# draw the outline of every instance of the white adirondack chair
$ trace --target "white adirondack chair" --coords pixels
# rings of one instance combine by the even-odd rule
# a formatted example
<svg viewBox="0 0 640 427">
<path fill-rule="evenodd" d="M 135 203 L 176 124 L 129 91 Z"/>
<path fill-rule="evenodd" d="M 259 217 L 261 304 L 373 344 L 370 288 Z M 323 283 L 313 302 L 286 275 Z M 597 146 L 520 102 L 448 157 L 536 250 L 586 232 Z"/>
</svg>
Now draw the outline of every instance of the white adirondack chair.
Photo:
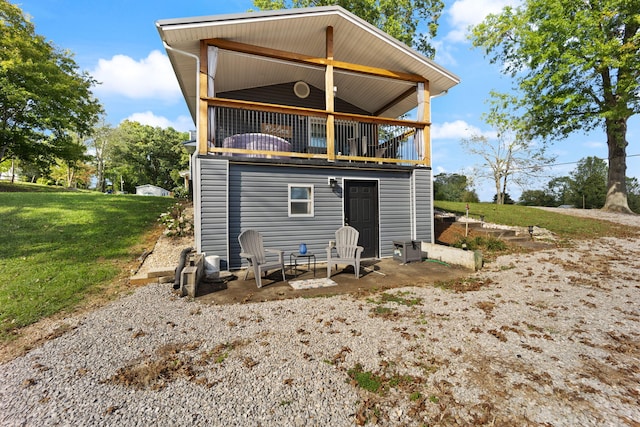
<svg viewBox="0 0 640 427">
<path fill-rule="evenodd" d="M 362 246 L 358 246 L 359 232 L 354 228 L 350 226 L 344 226 L 336 231 L 335 235 L 336 239 L 334 248 L 330 246 L 326 248 L 327 254 L 327 277 L 331 278 L 332 268 L 334 264 L 337 268 L 339 264 L 353 265 L 356 278 L 360 278 L 360 256 L 364 249 Z"/>
<path fill-rule="evenodd" d="M 244 280 L 248 277 L 249 270 L 253 270 L 258 289 L 262 287 L 262 272 L 268 273 L 268 270 L 279 269 L 282 271 L 282 277 L 284 282 L 286 280 L 284 266 L 284 251 L 275 249 L 264 248 L 262 236 L 258 231 L 249 229 L 241 233 L 238 238 L 241 248 L 240 256 L 248 260 L 249 265 L 246 270 Z M 277 255 L 277 260 L 273 259 L 267 260 L 268 253 Z"/>
</svg>

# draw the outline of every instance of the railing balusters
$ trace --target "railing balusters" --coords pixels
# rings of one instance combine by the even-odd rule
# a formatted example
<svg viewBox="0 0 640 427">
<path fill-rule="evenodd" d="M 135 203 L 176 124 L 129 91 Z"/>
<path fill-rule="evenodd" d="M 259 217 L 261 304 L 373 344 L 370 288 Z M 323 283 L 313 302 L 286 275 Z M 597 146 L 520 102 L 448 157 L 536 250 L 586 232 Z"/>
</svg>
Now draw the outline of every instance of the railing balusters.
<svg viewBox="0 0 640 427">
<path fill-rule="evenodd" d="M 273 138 L 260 135 L 271 135 L 285 140 L 289 145 L 288 157 L 309 158 L 327 158 L 326 147 L 326 113 L 307 110 L 300 113 L 282 111 L 287 107 L 275 107 L 271 109 L 253 108 L 243 104 L 242 108 L 214 105 L 208 107 L 215 110 L 215 146 L 210 150 L 223 155 L 238 155 L 246 151 L 255 152 L 255 157 L 270 157 L 269 152 Z M 402 164 L 423 164 L 423 160 L 418 158 L 418 149 L 414 141 L 417 128 L 414 121 L 404 125 L 402 121 L 360 116 L 347 120 L 348 114 L 336 113 L 336 118 L 334 122 L 335 140 L 334 144 L 335 156 L 338 161 L 357 161 Z M 240 134 L 257 134 L 252 137 L 255 142 L 250 148 L 225 146 L 225 139 Z M 282 154 L 276 157 L 283 158 Z M 228 103 L 241 103 L 236 101 Z"/>
</svg>

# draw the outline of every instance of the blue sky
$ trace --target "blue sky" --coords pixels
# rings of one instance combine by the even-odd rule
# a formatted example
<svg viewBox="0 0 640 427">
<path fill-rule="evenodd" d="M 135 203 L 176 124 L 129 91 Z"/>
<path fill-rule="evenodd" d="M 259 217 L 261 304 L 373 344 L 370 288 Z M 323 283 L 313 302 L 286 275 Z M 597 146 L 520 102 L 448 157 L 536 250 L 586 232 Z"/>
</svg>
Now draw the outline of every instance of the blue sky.
<svg viewBox="0 0 640 427">
<path fill-rule="evenodd" d="M 189 115 L 155 26 L 155 21 L 162 19 L 244 12 L 252 8 L 252 0 L 192 0 L 180 2 L 174 0 L 136 1 L 115 0 L 92 2 L 84 0 L 11 0 L 30 16 L 37 32 L 61 47 L 72 52 L 78 65 L 103 83 L 93 91 L 106 109 L 107 121 L 115 126 L 123 120 L 128 119 L 154 126 L 171 126 L 180 131 L 187 131 L 195 127 Z M 463 173 L 469 176 L 478 176 L 472 169 L 481 163 L 481 159 L 464 152 L 459 141 L 473 134 L 493 135 L 492 129 L 482 121 L 481 116 L 487 109 L 486 101 L 491 90 L 507 91 L 511 85 L 511 80 L 500 74 L 498 66 L 489 64 L 480 51 L 473 49 L 465 37 L 468 26 L 479 22 L 486 14 L 497 12 L 507 4 L 515 5 L 519 0 L 445 0 L 445 9 L 435 43 L 437 48 L 436 62 L 458 75 L 462 81 L 446 95 L 432 100 L 432 164 L 435 172 Z M 588 156 L 607 157 L 606 137 L 603 130 L 586 135 L 576 134 L 565 140 L 552 142 L 550 153 L 557 156 L 555 167 L 549 168 L 538 184 L 532 182 L 529 188 L 541 188 L 551 176 L 565 176 L 577 166 L 572 163 Z M 627 175 L 640 178 L 640 117 L 636 116 L 629 121 Z M 490 201 L 495 193 L 493 182 L 476 178 L 474 185 L 482 201 Z M 521 194 L 521 188 L 512 184 L 507 191 L 515 200 Z"/>
</svg>

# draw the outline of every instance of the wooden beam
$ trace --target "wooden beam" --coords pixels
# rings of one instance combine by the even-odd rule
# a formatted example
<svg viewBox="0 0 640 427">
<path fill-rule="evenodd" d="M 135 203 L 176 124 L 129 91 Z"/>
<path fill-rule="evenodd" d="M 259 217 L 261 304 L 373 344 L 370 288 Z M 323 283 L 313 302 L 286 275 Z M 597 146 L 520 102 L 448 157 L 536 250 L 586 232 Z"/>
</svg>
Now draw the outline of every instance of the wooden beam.
<svg viewBox="0 0 640 427">
<path fill-rule="evenodd" d="M 321 154 L 290 152 L 263 150 L 250 150 L 234 148 L 227 148 L 213 147 L 210 152 L 233 157 L 234 154 L 242 154 L 243 156 L 235 158 L 239 162 L 250 162 L 254 160 L 250 157 L 244 156 L 250 154 L 258 158 L 284 158 L 319 159 L 328 159 L 328 154 Z M 351 161 L 366 162 L 351 165 L 357 168 L 368 167 L 377 169 L 379 164 L 389 164 L 418 165 L 423 163 L 419 160 L 401 159 L 378 157 L 355 156 L 343 155 L 337 155 L 334 159 Z M 298 165 L 292 163 L 290 166 L 297 167 Z"/>
<path fill-rule="evenodd" d="M 328 111 L 315 109 L 282 105 L 271 104 L 259 102 L 238 100 L 223 98 L 204 98 L 210 106 L 216 106 L 234 108 L 248 110 L 256 110 L 298 115 L 319 117 L 326 118 L 328 115 Z M 431 123 L 429 123 L 410 120 L 394 119 L 365 115 L 337 112 L 331 114 L 337 119 L 356 121 L 364 123 L 380 124 L 404 126 L 419 128 L 423 128 Z"/>
<path fill-rule="evenodd" d="M 373 113 L 374 116 L 378 116 L 389 109 L 401 102 L 408 97 L 416 93 L 416 87 L 412 87 L 388 103 L 378 110 L 374 112 Z"/>
<path fill-rule="evenodd" d="M 324 58 L 274 49 L 227 40 L 219 39 L 208 39 L 203 41 L 209 45 L 213 45 L 223 49 L 244 53 L 260 56 L 318 66 L 323 66 L 332 65 L 334 68 L 358 73 L 401 80 L 405 81 L 420 82 L 424 81 L 424 77 L 414 74 L 345 62 L 341 61 L 337 61 L 332 58 Z"/>
<path fill-rule="evenodd" d="M 332 61 L 334 58 L 334 50 L 333 27 L 329 25 L 326 29 L 326 54 L 327 60 Z"/>
</svg>

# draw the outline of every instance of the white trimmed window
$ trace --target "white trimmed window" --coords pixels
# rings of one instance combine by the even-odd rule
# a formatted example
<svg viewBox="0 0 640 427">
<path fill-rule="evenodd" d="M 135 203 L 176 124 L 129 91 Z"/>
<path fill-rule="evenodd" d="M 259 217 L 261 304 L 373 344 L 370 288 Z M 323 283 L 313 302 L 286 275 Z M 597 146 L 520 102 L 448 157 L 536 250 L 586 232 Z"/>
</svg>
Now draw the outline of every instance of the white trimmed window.
<svg viewBox="0 0 640 427">
<path fill-rule="evenodd" d="M 288 213 L 289 217 L 314 217 L 314 189 L 313 185 L 288 184 Z"/>
</svg>

